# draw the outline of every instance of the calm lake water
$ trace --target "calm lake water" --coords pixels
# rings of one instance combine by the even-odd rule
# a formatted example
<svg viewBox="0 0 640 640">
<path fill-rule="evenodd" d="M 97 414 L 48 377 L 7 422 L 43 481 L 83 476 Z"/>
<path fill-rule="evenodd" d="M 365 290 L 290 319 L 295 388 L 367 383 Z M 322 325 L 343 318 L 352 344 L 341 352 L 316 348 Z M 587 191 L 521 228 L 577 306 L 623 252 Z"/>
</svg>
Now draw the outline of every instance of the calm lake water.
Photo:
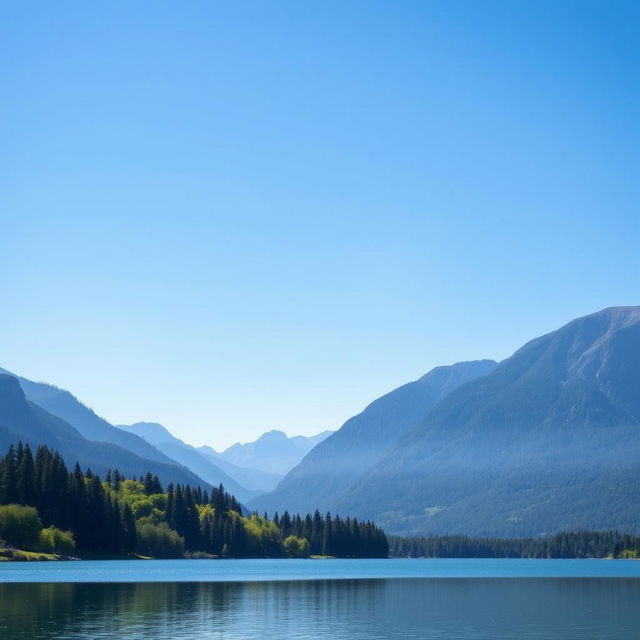
<svg viewBox="0 0 640 640">
<path fill-rule="evenodd" d="M 231 560 L 227 561 L 176 561 L 1 564 L 0 569 L 0 636 L 1 640 L 62 639 L 197 640 L 214 639 L 362 639 L 405 638 L 410 640 L 505 639 L 534 640 L 637 640 L 640 636 L 640 562 L 628 561 L 412 560 L 350 561 Z"/>
</svg>

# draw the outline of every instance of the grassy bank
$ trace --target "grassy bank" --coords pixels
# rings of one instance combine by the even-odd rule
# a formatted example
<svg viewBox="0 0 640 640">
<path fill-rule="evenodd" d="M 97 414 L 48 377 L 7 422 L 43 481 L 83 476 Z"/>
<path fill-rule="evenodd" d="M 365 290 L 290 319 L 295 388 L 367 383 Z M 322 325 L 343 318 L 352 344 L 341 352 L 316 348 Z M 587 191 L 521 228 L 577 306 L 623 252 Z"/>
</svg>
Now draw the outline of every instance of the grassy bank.
<svg viewBox="0 0 640 640">
<path fill-rule="evenodd" d="M 38 551 L 32 551 L 6 546 L 0 546 L 0 562 L 50 561 L 89 560 L 148 560 L 153 558 L 149 556 L 144 556 L 137 554 L 114 554 L 106 553 L 78 552 L 77 555 L 72 556 L 56 553 L 49 553 Z"/>
<path fill-rule="evenodd" d="M 54 561 L 68 559 L 66 556 L 62 556 L 58 554 L 24 550 L 12 548 L 0 548 L 0 562 L 17 562 L 40 561 Z"/>
</svg>

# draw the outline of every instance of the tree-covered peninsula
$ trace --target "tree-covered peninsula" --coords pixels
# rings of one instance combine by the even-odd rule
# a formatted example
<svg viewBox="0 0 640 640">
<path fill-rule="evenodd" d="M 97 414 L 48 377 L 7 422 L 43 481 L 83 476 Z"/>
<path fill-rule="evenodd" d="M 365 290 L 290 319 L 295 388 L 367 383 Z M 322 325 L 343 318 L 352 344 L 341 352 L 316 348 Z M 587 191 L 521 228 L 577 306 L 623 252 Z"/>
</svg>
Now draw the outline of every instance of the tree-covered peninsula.
<svg viewBox="0 0 640 640">
<path fill-rule="evenodd" d="M 39 446 L 34 456 L 29 445 L 10 446 L 0 463 L 0 537 L 7 556 L 15 548 L 63 554 L 168 557 L 307 557 L 317 555 L 343 557 L 388 557 L 388 544 L 384 532 L 372 523 L 315 512 L 305 516 L 276 513 L 272 518 L 244 512 L 240 503 L 220 486 L 209 491 L 187 485 L 171 484 L 164 490 L 157 476 L 148 473 L 141 477 L 126 478 L 117 470 L 108 471 L 103 480 L 88 469 L 83 471 L 78 464 L 69 472 L 61 455 L 45 446 Z"/>
</svg>

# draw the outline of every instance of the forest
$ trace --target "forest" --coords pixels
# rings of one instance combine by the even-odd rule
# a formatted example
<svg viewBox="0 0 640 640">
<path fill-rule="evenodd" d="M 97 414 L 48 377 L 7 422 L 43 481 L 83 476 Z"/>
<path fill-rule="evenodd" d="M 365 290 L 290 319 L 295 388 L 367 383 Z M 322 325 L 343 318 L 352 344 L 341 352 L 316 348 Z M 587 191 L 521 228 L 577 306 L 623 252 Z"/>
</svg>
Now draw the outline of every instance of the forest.
<svg viewBox="0 0 640 640">
<path fill-rule="evenodd" d="M 157 476 L 147 473 L 138 478 L 126 478 L 117 470 L 108 471 L 103 480 L 89 469 L 83 471 L 77 463 L 71 472 L 59 453 L 44 446 L 39 446 L 34 456 L 29 446 L 19 443 L 10 447 L 0 462 L 0 540 L 5 546 L 66 554 L 74 553 L 118 556 L 171 557 L 303 557 L 318 556 L 351 557 L 387 557 L 389 548 L 385 533 L 372 523 L 317 512 L 303 516 L 286 513 L 269 516 L 246 513 L 238 501 L 220 486 L 208 492 L 200 487 L 176 484 L 163 488 Z"/>
<path fill-rule="evenodd" d="M 477 538 L 461 536 L 404 537 L 400 536 L 388 536 L 390 557 L 465 558 L 640 558 L 640 536 L 629 535 L 613 531 L 580 531 L 561 533 L 541 538 Z"/>
</svg>

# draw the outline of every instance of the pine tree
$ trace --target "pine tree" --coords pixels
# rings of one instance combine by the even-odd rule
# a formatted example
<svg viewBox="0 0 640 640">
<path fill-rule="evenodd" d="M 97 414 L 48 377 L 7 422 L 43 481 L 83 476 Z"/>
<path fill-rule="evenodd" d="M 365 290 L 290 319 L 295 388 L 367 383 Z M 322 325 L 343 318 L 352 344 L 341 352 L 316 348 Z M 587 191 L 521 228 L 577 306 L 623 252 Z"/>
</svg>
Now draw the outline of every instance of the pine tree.
<svg viewBox="0 0 640 640">
<path fill-rule="evenodd" d="M 172 522 L 170 524 L 171 528 L 175 529 L 181 536 L 185 537 L 185 544 L 189 529 L 188 516 L 183 494 L 183 489 L 179 483 L 176 487 L 173 502 Z"/>
<path fill-rule="evenodd" d="M 206 516 L 201 524 L 201 544 L 204 551 L 211 553 L 211 516 Z"/>
<path fill-rule="evenodd" d="M 90 549 L 90 526 L 89 521 L 91 516 L 88 512 L 88 507 L 87 494 L 84 476 L 78 463 L 76 463 L 70 482 L 70 496 L 73 507 L 73 530 L 76 535 L 76 542 L 79 549 Z"/>
<path fill-rule="evenodd" d="M 153 492 L 153 477 L 151 473 L 147 472 L 144 476 L 143 482 L 144 490 L 146 495 L 151 495 Z"/>
<path fill-rule="evenodd" d="M 112 489 L 115 491 L 119 491 L 121 483 L 123 479 L 118 469 L 116 469 L 113 474 L 112 485 Z"/>
<path fill-rule="evenodd" d="M 124 532 L 124 541 L 123 548 L 125 552 L 130 553 L 135 552 L 137 544 L 136 526 L 134 517 L 130 507 L 126 502 L 122 510 L 122 520 Z"/>
<path fill-rule="evenodd" d="M 0 477 L 0 504 L 6 504 L 16 503 L 17 498 L 17 480 L 16 459 L 15 448 L 12 444 L 2 461 Z"/>
<path fill-rule="evenodd" d="M 185 486 L 183 492 L 186 515 L 184 536 L 187 549 L 192 550 L 198 550 L 200 543 L 200 527 L 198 510 L 196 506 L 196 502 L 194 498 L 193 492 L 189 486 Z"/>
<path fill-rule="evenodd" d="M 328 511 L 324 520 L 322 532 L 322 555 L 327 556 L 332 555 L 333 539 L 332 523 L 331 516 Z"/>
<path fill-rule="evenodd" d="M 17 500 L 19 504 L 36 506 L 37 498 L 35 480 L 35 470 L 34 461 L 31 450 L 28 443 L 20 452 L 17 471 L 16 486 Z"/>
<path fill-rule="evenodd" d="M 174 487 L 173 483 L 169 483 L 167 491 L 167 497 L 165 511 L 166 514 L 165 519 L 171 528 L 175 529 L 174 522 L 174 510 L 175 494 Z"/>
<path fill-rule="evenodd" d="M 323 528 L 323 520 L 318 510 L 316 510 L 313 517 L 312 524 L 311 538 L 309 540 L 311 548 L 311 554 L 314 555 L 322 554 Z"/>
<path fill-rule="evenodd" d="M 280 526 L 282 534 L 282 538 L 284 539 L 290 535 L 291 529 L 291 518 L 287 510 L 285 510 L 280 521 Z"/>
<path fill-rule="evenodd" d="M 152 493 L 155 494 L 162 494 L 163 492 L 163 488 L 161 483 L 157 475 L 153 475 L 152 489 Z"/>
</svg>

